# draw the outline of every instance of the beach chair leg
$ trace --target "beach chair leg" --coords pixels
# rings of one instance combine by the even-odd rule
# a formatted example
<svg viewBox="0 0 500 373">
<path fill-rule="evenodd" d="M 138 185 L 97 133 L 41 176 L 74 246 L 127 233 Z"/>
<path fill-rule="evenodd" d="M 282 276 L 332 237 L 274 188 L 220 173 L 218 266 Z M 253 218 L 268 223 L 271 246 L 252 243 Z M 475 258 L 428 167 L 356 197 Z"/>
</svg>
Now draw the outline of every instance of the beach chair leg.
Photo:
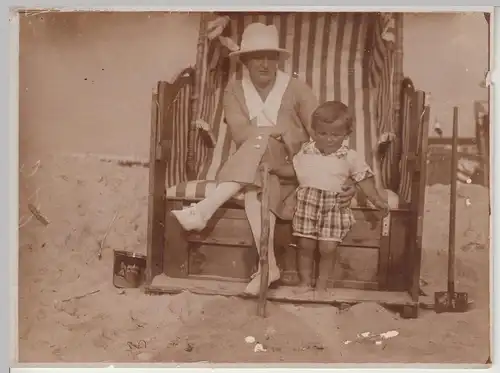
<svg viewBox="0 0 500 373">
<path fill-rule="evenodd" d="M 262 178 L 263 182 L 261 200 L 261 213 L 262 225 L 261 240 L 259 258 L 261 270 L 260 274 L 261 278 L 257 310 L 257 315 L 261 317 L 266 317 L 266 308 L 268 287 L 269 269 L 268 251 L 270 232 L 270 219 L 268 178 L 269 178 L 269 169 L 267 165 L 264 165 L 262 169 Z"/>
</svg>

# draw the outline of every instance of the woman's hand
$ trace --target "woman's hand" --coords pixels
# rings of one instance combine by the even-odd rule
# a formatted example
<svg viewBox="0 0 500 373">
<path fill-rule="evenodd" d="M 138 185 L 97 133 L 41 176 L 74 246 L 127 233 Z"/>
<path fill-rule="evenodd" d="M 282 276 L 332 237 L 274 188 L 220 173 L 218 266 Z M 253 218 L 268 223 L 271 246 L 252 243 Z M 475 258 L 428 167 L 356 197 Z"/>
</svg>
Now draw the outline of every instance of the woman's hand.
<svg viewBox="0 0 500 373">
<path fill-rule="evenodd" d="M 267 170 L 267 173 L 272 174 L 273 174 L 274 169 L 267 163 L 264 162 L 260 164 L 258 169 L 260 173 L 265 173 Z"/>
<path fill-rule="evenodd" d="M 269 136 L 274 138 L 277 139 L 281 138 L 284 132 L 280 127 L 276 126 L 270 126 L 268 127 L 260 127 L 261 132 L 262 131 Z"/>
<path fill-rule="evenodd" d="M 270 169 L 270 173 L 275 175 L 283 179 L 292 179 L 296 177 L 293 165 L 291 164 L 283 164 L 283 165 L 273 168 Z"/>
<path fill-rule="evenodd" d="M 339 193 L 338 197 L 338 201 L 341 208 L 346 208 L 350 206 L 352 198 L 356 195 L 356 187 L 354 184 L 348 183 L 350 184 L 344 184 L 342 187 L 342 192 Z"/>
</svg>

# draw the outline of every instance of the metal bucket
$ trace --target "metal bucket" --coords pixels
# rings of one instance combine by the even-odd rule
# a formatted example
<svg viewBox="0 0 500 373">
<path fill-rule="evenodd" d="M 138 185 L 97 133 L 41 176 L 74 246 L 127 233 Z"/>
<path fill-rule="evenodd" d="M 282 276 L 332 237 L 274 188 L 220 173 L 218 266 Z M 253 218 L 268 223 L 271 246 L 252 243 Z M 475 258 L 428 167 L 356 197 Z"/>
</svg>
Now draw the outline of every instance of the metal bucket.
<svg viewBox="0 0 500 373">
<path fill-rule="evenodd" d="M 144 281 L 146 264 L 146 255 L 119 250 L 114 250 L 113 279 L 113 285 L 117 288 L 139 288 Z"/>
</svg>

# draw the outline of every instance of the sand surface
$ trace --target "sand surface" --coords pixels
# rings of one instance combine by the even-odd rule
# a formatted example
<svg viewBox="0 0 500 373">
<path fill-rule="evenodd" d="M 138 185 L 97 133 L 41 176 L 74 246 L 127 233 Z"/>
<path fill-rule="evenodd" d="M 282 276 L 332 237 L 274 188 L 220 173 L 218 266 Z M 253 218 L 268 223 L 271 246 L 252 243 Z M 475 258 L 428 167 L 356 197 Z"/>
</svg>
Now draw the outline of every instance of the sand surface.
<svg viewBox="0 0 500 373">
<path fill-rule="evenodd" d="M 31 200 L 51 223 L 46 227 L 33 218 L 22 228 L 20 236 L 19 317 L 19 349 L 21 362 L 128 362 L 134 361 L 175 362 L 211 361 L 216 362 L 427 362 L 484 363 L 489 355 L 488 226 L 488 192 L 480 186 L 464 186 L 459 188 L 457 240 L 457 291 L 468 291 L 475 304 L 469 312 L 461 314 L 436 314 L 432 311 L 421 311 L 419 319 L 403 321 L 398 314 L 374 304 L 359 304 L 341 312 L 333 306 L 302 306 L 273 303 L 269 305 L 269 317 L 265 319 L 255 317 L 255 301 L 232 298 L 198 296 L 188 293 L 171 296 L 149 296 L 138 290 L 118 290 L 112 286 L 113 248 L 145 253 L 147 194 L 147 169 L 121 167 L 91 159 L 79 159 L 61 155 L 42 159 L 36 173 L 31 178 L 26 166 L 22 177 L 27 181 L 21 191 L 25 201 L 39 188 L 38 197 Z M 427 198 L 422 276 L 426 283 L 423 287 L 430 291 L 445 289 L 449 186 L 436 185 L 429 188 Z M 397 330 L 399 335 L 376 346 L 374 342 L 343 344 L 364 332 L 381 333 Z M 98 259 L 99 244 L 116 212 L 117 217 L 105 242 L 102 260 Z M 252 336 L 264 346 L 266 352 L 254 352 L 254 344 L 245 343 L 246 336 Z M 20 216 L 27 215 L 27 206 L 21 205 Z M 69 299 L 93 292 L 80 299 Z"/>
</svg>

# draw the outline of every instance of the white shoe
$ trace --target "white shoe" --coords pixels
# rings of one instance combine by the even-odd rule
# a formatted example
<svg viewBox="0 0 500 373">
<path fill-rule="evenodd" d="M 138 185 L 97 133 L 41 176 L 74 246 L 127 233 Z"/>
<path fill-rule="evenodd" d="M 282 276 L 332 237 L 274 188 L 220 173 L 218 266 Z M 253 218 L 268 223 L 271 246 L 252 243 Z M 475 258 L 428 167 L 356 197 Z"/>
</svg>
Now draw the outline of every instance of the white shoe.
<svg viewBox="0 0 500 373">
<path fill-rule="evenodd" d="M 259 294 L 260 290 L 260 280 L 261 282 L 260 272 L 257 272 L 251 276 L 252 279 L 244 291 L 245 294 L 256 296 Z M 270 269 L 268 279 L 268 286 L 277 281 L 280 279 L 280 272 L 278 268 L 276 267 L 277 268 Z"/>
<path fill-rule="evenodd" d="M 200 213 L 197 209 L 195 205 L 191 205 L 191 206 L 182 210 L 172 210 L 171 212 L 176 219 L 177 219 L 184 230 L 189 231 L 196 230 L 194 231 L 199 231 L 203 230 L 206 226 L 207 222 Z"/>
</svg>

